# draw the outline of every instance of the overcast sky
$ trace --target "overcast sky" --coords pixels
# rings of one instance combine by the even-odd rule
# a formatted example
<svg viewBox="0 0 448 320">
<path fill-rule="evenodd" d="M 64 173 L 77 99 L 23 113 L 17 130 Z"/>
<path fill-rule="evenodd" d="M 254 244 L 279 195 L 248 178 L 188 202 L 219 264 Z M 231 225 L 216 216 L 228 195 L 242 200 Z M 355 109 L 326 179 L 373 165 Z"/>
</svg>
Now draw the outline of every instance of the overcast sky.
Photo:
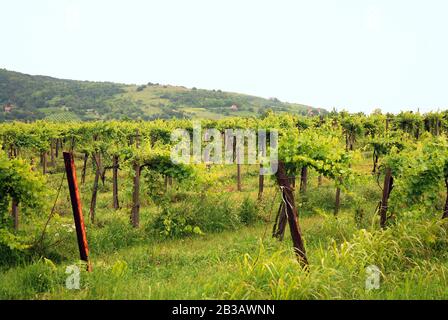
<svg viewBox="0 0 448 320">
<path fill-rule="evenodd" d="M 376 0 L 251 1 L 247 0 L 164 0 L 154 1 L 120 0 L 53 0 L 1 0 L 0 5 L 0 67 L 20 72 L 81 80 L 97 80 L 140 84 L 148 81 L 210 89 L 219 89 L 263 96 L 320 107 L 370 112 L 377 107 L 385 111 L 447 109 L 448 103 L 448 0 Z"/>
</svg>

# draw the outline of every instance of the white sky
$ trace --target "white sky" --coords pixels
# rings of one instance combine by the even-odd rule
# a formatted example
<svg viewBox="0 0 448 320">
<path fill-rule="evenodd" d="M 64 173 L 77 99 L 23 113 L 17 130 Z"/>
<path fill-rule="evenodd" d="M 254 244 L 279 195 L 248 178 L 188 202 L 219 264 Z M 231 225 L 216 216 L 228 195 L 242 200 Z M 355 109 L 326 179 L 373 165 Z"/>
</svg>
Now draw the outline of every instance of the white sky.
<svg viewBox="0 0 448 320">
<path fill-rule="evenodd" d="M 442 0 L 312 0 L 273 1 L 252 0 L 162 0 L 156 1 L 120 0 L 52 0 L 0 0 L 0 67 L 27 73 L 82 80 L 93 80 L 138 83 L 156 82 L 245 93 L 323 107 L 369 112 L 378 107 L 385 111 L 446 109 L 448 105 L 448 40 L 448 1 Z"/>
</svg>

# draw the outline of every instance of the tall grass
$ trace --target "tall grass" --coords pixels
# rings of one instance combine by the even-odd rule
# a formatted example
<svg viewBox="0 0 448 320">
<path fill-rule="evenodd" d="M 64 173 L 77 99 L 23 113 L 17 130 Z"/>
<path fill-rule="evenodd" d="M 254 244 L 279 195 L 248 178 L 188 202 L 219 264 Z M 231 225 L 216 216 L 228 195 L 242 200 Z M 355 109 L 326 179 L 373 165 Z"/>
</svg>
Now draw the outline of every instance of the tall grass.
<svg viewBox="0 0 448 320">
<path fill-rule="evenodd" d="M 280 199 L 271 179 L 266 179 L 265 193 L 261 201 L 257 201 L 257 175 L 244 168 L 242 192 L 235 192 L 234 168 L 212 168 L 209 181 L 215 181 L 199 192 L 179 188 L 166 193 L 166 201 L 155 204 L 142 191 L 141 228 L 133 229 L 129 222 L 130 203 L 129 184 L 124 182 L 120 193 L 122 209 L 115 211 L 111 206 L 110 182 L 101 187 L 98 199 L 96 225 L 86 222 L 93 269 L 93 273 L 87 273 L 79 262 L 70 206 L 66 196 L 62 196 L 57 203 L 55 217 L 51 220 L 45 240 L 45 250 L 37 252 L 16 252 L 0 248 L 0 299 L 307 299 L 448 299 L 448 242 L 446 222 L 439 221 L 439 213 L 416 208 L 401 212 L 387 230 L 380 230 L 377 216 L 374 209 L 380 196 L 380 190 L 372 177 L 356 182 L 350 190 L 343 192 L 341 211 L 337 217 L 333 216 L 334 185 L 325 179 L 322 186 L 317 186 L 317 176 L 311 172 L 306 196 L 296 193 L 300 224 L 303 232 L 310 265 L 308 270 L 301 269 L 292 251 L 288 230 L 283 243 L 272 238 L 270 232 Z M 81 268 L 81 290 L 70 290 L 65 287 L 66 266 L 77 265 Z M 46 216 L 43 214 L 34 219 L 24 216 L 22 233 L 29 234 L 31 238 L 40 234 Z M 381 272 L 380 286 L 378 290 L 366 290 L 366 267 L 376 265 Z M 84 208 L 88 208 L 92 175 L 88 174 L 86 185 L 81 186 Z M 56 175 L 51 183 L 57 185 L 63 175 Z M 51 193 L 49 201 L 55 198 Z"/>
</svg>

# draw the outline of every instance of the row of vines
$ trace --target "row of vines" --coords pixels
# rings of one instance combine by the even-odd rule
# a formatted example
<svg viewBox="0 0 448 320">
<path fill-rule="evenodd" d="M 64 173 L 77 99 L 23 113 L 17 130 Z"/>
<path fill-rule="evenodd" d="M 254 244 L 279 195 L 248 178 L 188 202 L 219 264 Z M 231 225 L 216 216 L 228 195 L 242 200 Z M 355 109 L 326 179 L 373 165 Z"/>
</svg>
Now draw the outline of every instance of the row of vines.
<svg viewBox="0 0 448 320">
<path fill-rule="evenodd" d="M 397 222 L 399 215 L 409 211 L 413 206 L 422 209 L 437 206 L 443 196 L 446 202 L 440 213 L 443 218 L 448 218 L 448 113 L 431 113 L 423 115 L 406 111 L 397 115 L 376 113 L 369 116 L 343 112 L 324 116 L 310 117 L 268 114 L 261 118 L 231 118 L 219 120 L 205 120 L 201 122 L 203 128 L 215 128 L 224 135 L 225 129 L 279 130 L 278 168 L 275 177 L 281 196 L 272 236 L 283 239 L 287 224 L 290 229 L 296 255 L 300 263 L 307 266 L 307 256 L 298 219 L 299 213 L 295 198 L 307 192 L 308 177 L 310 170 L 317 173 L 320 185 L 323 177 L 334 182 L 334 215 L 339 215 L 341 192 L 357 192 L 351 187 L 366 174 L 353 169 L 353 159 L 360 154 L 369 154 L 372 158 L 372 165 L 369 174 L 375 176 L 383 192 L 377 206 L 378 222 L 381 228 L 387 228 L 388 224 Z M 152 175 L 163 177 L 163 181 L 157 180 L 153 197 L 157 204 L 157 190 L 164 190 L 177 181 L 194 181 L 199 189 L 201 178 L 210 165 L 173 163 L 170 157 L 173 146 L 176 142 L 170 138 L 174 129 L 185 129 L 193 136 L 193 124 L 187 120 L 172 119 L 147 122 L 109 121 L 105 122 L 69 123 L 36 122 L 32 123 L 13 122 L 0 124 L 0 244 L 17 249 L 29 247 L 19 236 L 21 214 L 32 214 L 42 209 L 44 196 L 47 191 L 46 176 L 56 173 L 56 164 L 62 162 L 62 151 L 70 152 L 83 163 L 80 176 L 81 184 L 86 183 L 86 175 L 89 167 L 93 168 L 93 182 L 88 213 L 90 222 L 95 224 L 98 189 L 100 183 L 105 183 L 106 176 L 111 175 L 113 209 L 121 208 L 119 172 L 125 172 L 132 184 L 132 203 L 129 213 L 129 220 L 133 227 L 139 228 L 141 184 L 150 180 Z M 236 189 L 240 192 L 242 183 L 241 164 L 236 166 Z M 266 176 L 259 175 L 258 199 L 262 200 Z M 296 189 L 296 176 L 299 184 Z"/>
</svg>

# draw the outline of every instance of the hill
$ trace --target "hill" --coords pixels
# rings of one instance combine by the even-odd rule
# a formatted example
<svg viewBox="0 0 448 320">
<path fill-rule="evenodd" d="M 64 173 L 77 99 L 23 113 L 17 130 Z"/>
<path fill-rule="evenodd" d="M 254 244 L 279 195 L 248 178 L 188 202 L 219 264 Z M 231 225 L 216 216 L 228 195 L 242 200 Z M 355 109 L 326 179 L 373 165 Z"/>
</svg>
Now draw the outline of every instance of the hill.
<svg viewBox="0 0 448 320">
<path fill-rule="evenodd" d="M 210 118 L 215 119 L 231 116 L 256 116 L 262 114 L 269 109 L 279 113 L 311 114 L 326 113 L 325 109 L 319 109 L 299 104 L 282 102 L 275 98 L 268 99 L 236 93 L 224 92 L 220 90 L 208 90 L 150 83 L 141 86 L 106 82 L 95 82 L 60 79 L 44 76 L 36 76 L 0 69 L 0 121 L 17 120 L 31 121 L 39 119 L 51 119 L 59 121 L 80 120 L 135 119 L 151 120 L 158 118 Z"/>
</svg>

